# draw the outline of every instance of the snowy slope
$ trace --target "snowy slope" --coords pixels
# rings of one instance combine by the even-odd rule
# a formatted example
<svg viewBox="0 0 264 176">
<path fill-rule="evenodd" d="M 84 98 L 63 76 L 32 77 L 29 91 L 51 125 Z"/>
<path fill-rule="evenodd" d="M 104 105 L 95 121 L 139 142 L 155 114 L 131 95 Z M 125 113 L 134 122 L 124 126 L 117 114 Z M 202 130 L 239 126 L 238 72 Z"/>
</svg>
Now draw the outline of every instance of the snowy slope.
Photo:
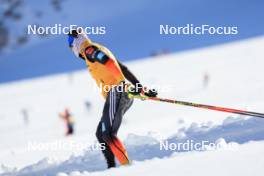
<svg viewBox="0 0 264 176">
<path fill-rule="evenodd" d="M 264 163 L 263 156 L 263 147 L 264 119 L 259 119 L 239 116 L 225 113 L 202 110 L 186 107 L 160 103 L 136 100 L 133 107 L 126 115 L 119 133 L 120 138 L 124 140 L 132 161 L 132 166 L 119 168 L 108 171 L 104 171 L 106 167 L 101 154 L 97 149 L 93 151 L 74 148 L 69 149 L 28 151 L 28 142 L 43 143 L 60 142 L 66 144 L 74 142 L 79 144 L 88 143 L 93 144 L 96 139 L 94 134 L 100 117 L 103 104 L 103 100 L 95 90 L 94 84 L 88 75 L 87 70 L 81 71 L 0 85 L 0 121 L 0 160 L 2 165 L 0 171 L 4 175 L 63 175 L 67 174 L 74 175 L 87 175 L 91 172 L 98 171 L 93 175 L 137 175 L 149 173 L 159 175 L 163 174 L 170 175 L 176 173 L 187 175 L 201 174 L 206 175 L 230 175 L 234 174 L 247 175 L 254 171 L 253 175 L 261 175 L 261 167 Z M 159 85 L 165 87 L 165 91 L 160 90 L 160 96 L 201 103 L 237 108 L 247 109 L 251 111 L 263 112 L 264 87 L 262 49 L 263 51 L 264 37 L 191 51 L 126 63 L 145 85 Z M 197 142 L 207 140 L 222 147 L 235 144 L 235 151 L 225 150 L 205 151 L 201 152 L 195 151 L 169 151 L 159 150 L 159 139 L 177 143 L 189 140 Z M 76 135 L 67 138 L 63 136 L 63 124 L 57 114 L 65 107 L 70 107 L 76 120 Z M 29 125 L 24 125 L 20 109 L 28 109 L 29 115 Z M 205 71 L 210 75 L 208 88 L 203 87 L 202 81 Z M 86 109 L 84 103 L 87 99 L 92 104 L 90 110 Z"/>
<path fill-rule="evenodd" d="M 166 175 L 177 172 L 184 174 L 188 174 L 192 175 L 196 173 L 196 169 L 193 169 L 194 165 L 201 173 L 206 171 L 199 166 L 195 166 L 201 164 L 207 167 L 214 167 L 207 170 L 208 174 L 213 173 L 216 166 L 220 171 L 214 175 L 220 175 L 227 172 L 230 175 L 241 172 L 247 171 L 244 175 L 248 175 L 248 172 L 252 172 L 261 175 L 262 168 L 264 161 L 263 157 L 258 157 L 264 152 L 262 148 L 264 144 L 263 140 L 264 124 L 263 120 L 252 119 L 248 120 L 239 119 L 233 120 L 229 119 L 224 121 L 223 125 L 211 127 L 206 126 L 200 127 L 195 127 L 192 125 L 189 129 L 182 130 L 171 137 L 162 141 L 167 141 L 171 144 L 192 140 L 196 143 L 206 140 L 217 145 L 212 147 L 208 146 L 204 149 L 192 150 L 187 151 L 183 150 L 160 150 L 160 140 L 153 135 L 141 136 L 129 134 L 125 141 L 130 157 L 133 158 L 132 168 L 123 166 L 121 170 L 115 169 L 109 172 L 103 172 L 106 166 L 99 150 L 93 151 L 89 150 L 77 156 L 73 156 L 64 162 L 60 162 L 53 158 L 45 158 L 34 164 L 26 167 L 16 173 L 16 172 L 10 168 L 8 173 L 2 175 L 55 175 L 56 173 L 59 175 L 67 173 L 74 176 L 81 172 L 84 176 L 88 173 L 101 171 L 97 175 L 120 175 L 129 173 L 138 174 L 149 173 L 159 175 L 166 172 Z M 250 163 L 246 169 L 241 171 L 237 169 L 246 163 Z M 136 169 L 136 173 L 130 171 Z M 262 142 L 248 142 L 251 141 L 260 141 Z M 224 161 L 226 164 L 219 164 Z M 159 167 L 154 166 L 159 164 Z M 232 167 L 228 169 L 231 165 Z"/>
<path fill-rule="evenodd" d="M 120 60 L 125 61 L 148 56 L 155 52 L 159 52 L 163 50 L 172 51 L 180 51 L 208 46 L 259 36 L 264 34 L 263 11 L 264 1 L 256 0 L 224 0 L 220 1 L 204 0 L 200 1 L 194 0 L 156 0 L 154 4 L 152 0 L 117 0 L 113 1 L 103 0 L 98 1 L 74 0 L 44 0 L 40 1 L 32 0 L 25 0 L 18 11 L 23 15 L 20 21 L 10 21 L 8 17 L 3 23 L 10 31 L 11 45 L 5 54 L 0 54 L 0 82 L 12 81 L 46 75 L 53 73 L 60 73 L 83 68 L 75 62 L 71 60 L 71 54 L 67 47 L 66 37 L 62 35 L 43 37 L 32 35 L 26 35 L 26 29 L 28 24 L 36 24 L 40 26 L 53 26 L 57 23 L 67 26 L 73 24 L 84 26 L 106 26 L 106 35 L 90 35 L 91 39 L 103 44 L 110 48 Z M 205 24 L 213 26 L 236 26 L 240 29 L 238 35 L 160 35 L 159 28 L 161 24 L 173 26 L 186 26 L 186 24 L 193 24 L 197 26 Z M 28 39 L 28 43 L 22 46 L 16 44 L 16 37 L 26 36 Z M 61 1 L 61 11 L 56 11 L 52 5 L 52 1 Z M 0 21 L 5 8 L 4 3 L 0 3 Z M 39 13 L 43 14 L 41 16 L 37 15 Z"/>
<path fill-rule="evenodd" d="M 155 159 L 142 162 L 137 162 L 130 167 L 124 167 L 103 172 L 97 172 L 91 174 L 87 172 L 71 172 L 70 176 L 80 176 L 78 175 L 87 176 L 96 176 L 113 175 L 117 176 L 130 175 L 148 175 L 157 176 L 164 175 L 168 176 L 181 175 L 195 176 L 200 175 L 212 175 L 217 176 L 230 175 L 244 175 L 251 176 L 249 175 L 259 176 L 263 175 L 263 168 L 264 158 L 259 156 L 264 154 L 263 149 L 264 145 L 263 142 L 256 142 L 243 145 L 238 147 L 239 152 L 235 151 L 223 151 L 221 150 L 205 152 L 192 152 L 185 154 L 176 154 L 168 158 L 162 159 Z M 56 176 L 67 176 L 60 173 Z"/>
</svg>

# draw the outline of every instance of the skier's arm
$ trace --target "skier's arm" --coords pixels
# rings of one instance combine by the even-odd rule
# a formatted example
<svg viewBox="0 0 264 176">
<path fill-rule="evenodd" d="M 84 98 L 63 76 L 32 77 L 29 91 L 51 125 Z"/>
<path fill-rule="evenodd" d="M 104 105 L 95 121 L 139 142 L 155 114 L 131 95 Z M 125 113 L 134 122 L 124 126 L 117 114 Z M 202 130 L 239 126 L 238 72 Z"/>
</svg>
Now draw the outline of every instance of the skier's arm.
<svg viewBox="0 0 264 176">
<path fill-rule="evenodd" d="M 131 82 L 135 87 L 136 85 L 142 87 L 139 81 L 131 71 L 124 65 L 120 62 L 118 60 L 118 63 L 120 67 L 122 72 L 127 80 Z"/>
<path fill-rule="evenodd" d="M 120 67 L 122 72 L 127 80 L 131 82 L 135 87 L 135 92 L 133 93 L 138 94 L 139 94 L 143 92 L 146 96 L 152 97 L 156 97 L 157 95 L 157 91 L 153 89 L 151 89 L 147 91 L 145 91 L 143 87 L 139 81 L 133 73 L 124 65 L 120 62 L 118 60 L 118 63 Z"/>
<path fill-rule="evenodd" d="M 79 53 L 79 58 L 80 58 L 85 61 L 85 59 L 82 55 L 82 54 Z"/>
</svg>

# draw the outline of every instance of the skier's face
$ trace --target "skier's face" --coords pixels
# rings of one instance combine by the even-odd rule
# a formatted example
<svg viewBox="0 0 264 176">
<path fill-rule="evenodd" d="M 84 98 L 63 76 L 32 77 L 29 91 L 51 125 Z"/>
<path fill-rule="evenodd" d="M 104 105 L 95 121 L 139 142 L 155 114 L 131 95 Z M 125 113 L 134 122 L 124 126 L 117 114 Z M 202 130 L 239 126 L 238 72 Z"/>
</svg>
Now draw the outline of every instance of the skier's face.
<svg viewBox="0 0 264 176">
<path fill-rule="evenodd" d="M 69 35 L 68 36 L 68 41 L 69 47 L 72 47 L 73 45 L 74 39 L 75 38 Z"/>
</svg>

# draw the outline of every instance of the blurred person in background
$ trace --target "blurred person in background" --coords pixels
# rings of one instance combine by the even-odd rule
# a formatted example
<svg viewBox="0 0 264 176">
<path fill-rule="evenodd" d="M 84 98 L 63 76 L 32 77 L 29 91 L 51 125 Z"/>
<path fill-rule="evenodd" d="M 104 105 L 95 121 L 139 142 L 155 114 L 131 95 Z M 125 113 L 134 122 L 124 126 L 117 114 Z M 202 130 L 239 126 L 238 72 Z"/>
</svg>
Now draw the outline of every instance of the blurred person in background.
<svg viewBox="0 0 264 176">
<path fill-rule="evenodd" d="M 73 117 L 69 111 L 68 107 L 67 109 L 66 107 L 65 110 L 63 112 L 59 113 L 59 117 L 61 117 L 64 121 L 66 125 L 66 131 L 65 135 L 67 136 L 75 134 L 74 133 L 74 121 Z"/>
<path fill-rule="evenodd" d="M 21 110 L 22 118 L 23 116 L 23 121 L 26 127 L 29 123 L 29 117 L 28 110 L 25 108 Z"/>
<path fill-rule="evenodd" d="M 209 81 L 209 75 L 206 71 L 203 76 L 203 87 L 206 88 L 208 87 Z"/>
</svg>

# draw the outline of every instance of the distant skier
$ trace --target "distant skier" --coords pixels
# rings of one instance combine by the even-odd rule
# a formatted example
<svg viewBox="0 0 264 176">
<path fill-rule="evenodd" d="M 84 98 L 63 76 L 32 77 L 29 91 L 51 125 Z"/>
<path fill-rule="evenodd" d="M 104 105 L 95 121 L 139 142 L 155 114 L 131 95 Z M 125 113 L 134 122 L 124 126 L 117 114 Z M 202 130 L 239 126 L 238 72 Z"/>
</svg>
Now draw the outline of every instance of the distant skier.
<svg viewBox="0 0 264 176">
<path fill-rule="evenodd" d="M 203 78 L 203 87 L 206 88 L 208 87 L 209 81 L 209 75 L 206 71 L 206 73 L 204 73 Z"/>
<path fill-rule="evenodd" d="M 75 55 L 85 61 L 90 73 L 100 89 L 101 92 L 106 101 L 104 107 L 101 119 L 97 128 L 96 135 L 97 138 L 100 143 L 105 146 L 105 150 L 102 151 L 107 161 L 108 168 L 114 167 L 116 166 L 115 157 L 118 159 L 121 165 L 129 164 L 128 154 L 123 144 L 117 137 L 117 133 L 122 121 L 123 116 L 133 103 L 133 99 L 128 98 L 127 90 L 130 89 L 130 84 L 128 84 L 126 80 L 133 84 L 133 89 L 129 91 L 134 94 L 144 94 L 148 96 L 156 97 L 158 93 L 154 90 L 146 90 L 142 88 L 142 86 L 136 77 L 130 72 L 126 66 L 119 62 L 107 48 L 99 44 L 92 42 L 82 30 L 72 30 L 68 36 L 69 45 Z"/>
<path fill-rule="evenodd" d="M 28 110 L 24 108 L 24 109 L 21 110 L 21 113 L 23 117 L 24 124 L 27 126 L 29 123 L 29 117 Z"/>
<path fill-rule="evenodd" d="M 74 122 L 73 118 L 68 109 L 67 107 L 64 111 L 65 112 L 59 113 L 59 116 L 65 121 L 66 127 L 66 136 L 68 136 L 74 134 Z"/>
</svg>

